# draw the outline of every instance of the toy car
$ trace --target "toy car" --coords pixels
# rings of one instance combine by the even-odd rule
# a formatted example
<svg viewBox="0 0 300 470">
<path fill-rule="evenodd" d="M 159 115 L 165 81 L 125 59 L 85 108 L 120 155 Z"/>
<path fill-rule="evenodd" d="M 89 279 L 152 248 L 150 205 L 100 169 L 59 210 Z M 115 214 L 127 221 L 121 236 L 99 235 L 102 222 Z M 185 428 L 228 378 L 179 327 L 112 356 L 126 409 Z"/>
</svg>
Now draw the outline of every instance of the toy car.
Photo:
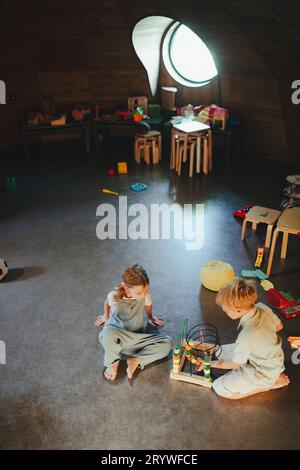
<svg viewBox="0 0 300 470">
<path fill-rule="evenodd" d="M 246 215 L 253 206 L 254 205 L 247 205 L 242 208 L 243 209 L 235 210 L 237 211 L 233 212 L 233 216 L 238 217 L 244 219 Z"/>
</svg>

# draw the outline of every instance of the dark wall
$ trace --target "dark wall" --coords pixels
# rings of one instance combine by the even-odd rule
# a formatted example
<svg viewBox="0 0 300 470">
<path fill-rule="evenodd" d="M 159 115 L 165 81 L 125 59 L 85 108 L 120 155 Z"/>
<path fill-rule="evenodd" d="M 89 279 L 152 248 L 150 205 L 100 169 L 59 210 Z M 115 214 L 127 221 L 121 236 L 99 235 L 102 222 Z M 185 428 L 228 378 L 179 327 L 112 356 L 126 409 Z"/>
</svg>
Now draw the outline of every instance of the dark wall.
<svg viewBox="0 0 300 470">
<path fill-rule="evenodd" d="M 293 27 L 300 26 L 300 2 L 293 0 L 250 0 L 212 0 L 208 2 L 203 0 L 152 0 L 148 2 L 124 0 L 4 0 L 0 5 L 0 46 L 1 50 L 0 77 L 7 85 L 7 96 L 16 95 L 16 101 L 8 101 L 6 105 L 0 107 L 0 148 L 19 145 L 19 123 L 28 110 L 38 106 L 43 96 L 51 94 L 59 103 L 68 104 L 83 101 L 101 104 L 104 111 L 126 106 L 128 95 L 150 94 L 147 75 L 133 49 L 131 42 L 132 29 L 140 18 L 150 15 L 165 15 L 182 21 L 201 36 L 213 53 L 219 72 L 219 80 L 204 88 L 191 89 L 180 86 L 169 77 L 162 64 L 160 82 L 166 84 L 178 86 L 177 105 L 215 102 L 224 105 L 243 120 L 244 128 L 243 149 L 250 159 L 255 155 L 286 161 L 300 162 L 299 141 L 299 123 L 300 107 L 291 103 L 291 82 L 300 78 L 300 43 L 290 32 Z"/>
</svg>

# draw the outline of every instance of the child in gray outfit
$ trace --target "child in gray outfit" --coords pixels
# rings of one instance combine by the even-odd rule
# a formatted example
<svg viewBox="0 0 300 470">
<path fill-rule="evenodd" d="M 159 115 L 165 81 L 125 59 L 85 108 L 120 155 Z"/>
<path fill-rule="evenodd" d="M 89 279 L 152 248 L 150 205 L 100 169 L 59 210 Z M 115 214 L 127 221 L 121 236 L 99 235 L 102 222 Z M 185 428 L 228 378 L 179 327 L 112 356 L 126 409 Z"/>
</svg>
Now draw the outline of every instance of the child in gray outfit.
<svg viewBox="0 0 300 470">
<path fill-rule="evenodd" d="M 144 333 L 144 312 L 146 312 L 149 323 L 154 326 L 162 327 L 164 323 L 162 319 L 152 315 L 152 303 L 149 291 L 149 279 L 145 270 L 140 265 L 135 265 L 126 268 L 122 275 L 122 282 L 112 291 L 108 295 L 104 305 L 104 314 L 98 317 L 95 324 L 98 327 L 104 324 L 104 328 L 99 335 L 99 340 L 104 349 L 104 365 L 106 368 L 104 375 L 107 380 L 112 381 L 116 379 L 118 366 L 122 355 L 127 356 L 127 377 L 132 380 L 135 371 L 139 366 L 142 370 L 147 364 L 154 362 L 167 356 L 172 348 L 172 341 L 169 336 Z"/>
</svg>

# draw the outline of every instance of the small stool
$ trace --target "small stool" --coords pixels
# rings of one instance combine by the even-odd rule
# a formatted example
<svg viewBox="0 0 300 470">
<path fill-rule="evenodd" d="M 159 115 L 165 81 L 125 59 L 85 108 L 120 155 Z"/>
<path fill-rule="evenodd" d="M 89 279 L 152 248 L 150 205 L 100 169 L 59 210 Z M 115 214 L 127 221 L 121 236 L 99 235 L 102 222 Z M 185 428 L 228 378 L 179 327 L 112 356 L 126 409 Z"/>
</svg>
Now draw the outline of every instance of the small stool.
<svg viewBox="0 0 300 470">
<path fill-rule="evenodd" d="M 134 143 L 135 162 L 140 163 L 142 154 L 143 151 L 145 162 L 150 165 L 150 149 L 152 149 L 152 158 L 153 164 L 157 164 L 161 158 L 161 132 L 153 130 L 155 131 L 149 131 L 145 134 L 135 134 Z"/>
<path fill-rule="evenodd" d="M 289 234 L 300 235 L 300 208 L 289 208 L 284 211 L 278 220 L 276 229 L 274 231 L 270 253 L 268 263 L 266 275 L 269 277 L 271 272 L 272 264 L 276 245 L 277 239 L 279 232 L 283 233 L 281 252 L 280 258 L 284 259 L 286 258 L 288 239 Z"/>
<path fill-rule="evenodd" d="M 255 231 L 259 223 L 267 224 L 267 231 L 265 243 L 265 247 L 268 248 L 270 245 L 273 227 L 282 213 L 278 210 L 270 209 L 265 207 L 259 206 L 253 206 L 246 215 L 242 225 L 242 229 L 241 240 L 244 240 L 246 231 L 246 226 L 248 222 L 252 223 L 252 229 Z"/>
<path fill-rule="evenodd" d="M 206 175 L 212 168 L 212 135 L 211 130 L 205 131 L 186 133 L 188 132 L 181 132 L 173 128 L 172 131 L 170 170 L 175 168 L 179 176 L 180 175 L 182 162 L 186 163 L 188 156 L 188 151 L 190 158 L 190 165 L 189 176 L 192 177 L 194 170 L 194 153 L 196 148 L 196 172 L 200 174 L 201 162 L 201 154 L 203 154 L 203 171 Z"/>
</svg>

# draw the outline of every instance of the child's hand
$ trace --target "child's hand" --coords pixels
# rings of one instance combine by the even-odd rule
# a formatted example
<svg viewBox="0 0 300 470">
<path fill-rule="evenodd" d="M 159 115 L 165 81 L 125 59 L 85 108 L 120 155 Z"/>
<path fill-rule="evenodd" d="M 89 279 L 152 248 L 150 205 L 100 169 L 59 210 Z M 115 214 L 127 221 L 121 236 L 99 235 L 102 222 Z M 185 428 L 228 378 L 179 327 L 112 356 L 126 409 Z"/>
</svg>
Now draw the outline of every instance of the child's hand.
<svg viewBox="0 0 300 470">
<path fill-rule="evenodd" d="M 95 327 L 99 327 L 103 325 L 104 323 L 105 325 L 105 321 L 103 313 L 102 315 L 98 316 L 95 322 Z"/>
<path fill-rule="evenodd" d="M 155 317 L 153 316 L 152 318 L 148 320 L 149 322 L 152 326 L 163 327 L 165 323 L 163 319 L 159 317 Z"/>
</svg>

